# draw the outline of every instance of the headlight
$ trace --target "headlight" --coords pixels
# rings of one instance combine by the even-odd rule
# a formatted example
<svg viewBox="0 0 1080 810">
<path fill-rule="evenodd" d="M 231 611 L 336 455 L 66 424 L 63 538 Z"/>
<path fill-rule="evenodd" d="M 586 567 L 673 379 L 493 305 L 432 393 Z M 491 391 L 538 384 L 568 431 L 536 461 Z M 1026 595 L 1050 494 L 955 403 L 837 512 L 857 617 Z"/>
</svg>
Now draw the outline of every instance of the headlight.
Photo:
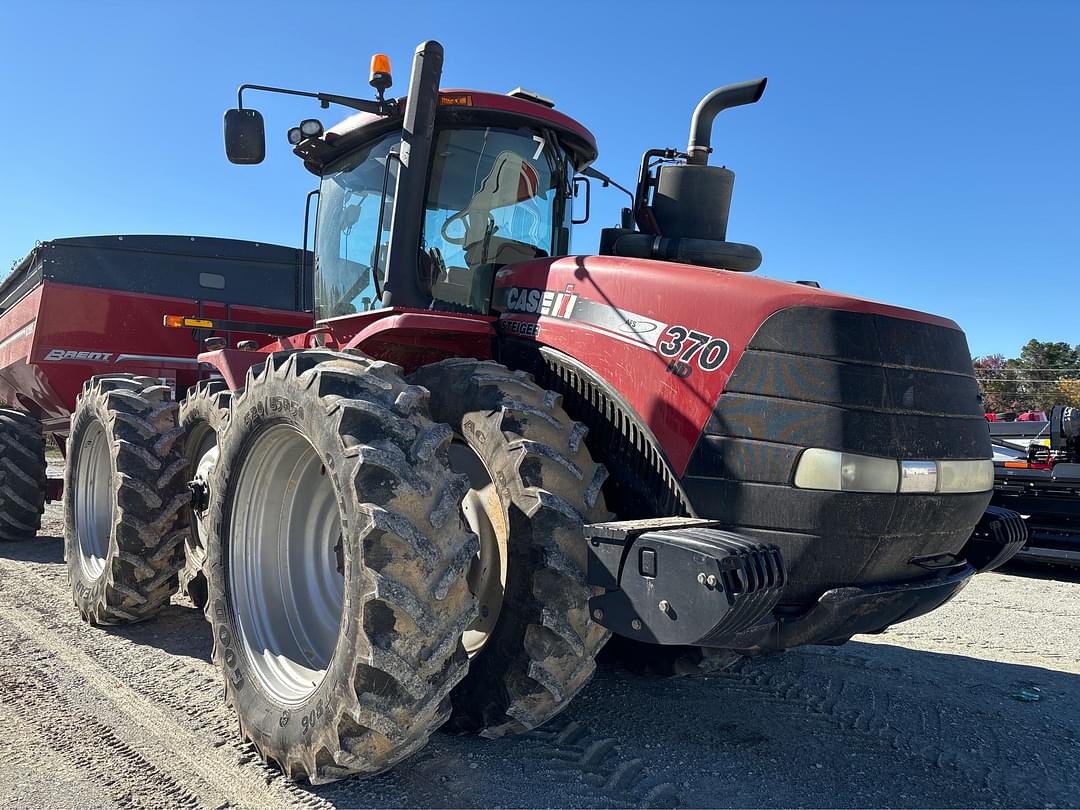
<svg viewBox="0 0 1080 810">
<path fill-rule="evenodd" d="M 898 484 L 898 468 L 896 460 L 839 452 L 816 448 L 810 448 L 803 452 L 796 471 L 795 486 L 801 488 L 846 491 L 896 493 Z"/>
<path fill-rule="evenodd" d="M 984 492 L 993 488 L 994 480 L 994 465 L 991 459 L 962 461 L 951 460 L 938 462 L 939 478 L 939 492 Z"/>
<path fill-rule="evenodd" d="M 809 448 L 802 453 L 796 468 L 794 484 L 797 488 L 870 493 L 943 494 L 984 492 L 993 488 L 994 468 L 992 459 L 966 460 L 896 460 L 815 448 Z"/>
</svg>

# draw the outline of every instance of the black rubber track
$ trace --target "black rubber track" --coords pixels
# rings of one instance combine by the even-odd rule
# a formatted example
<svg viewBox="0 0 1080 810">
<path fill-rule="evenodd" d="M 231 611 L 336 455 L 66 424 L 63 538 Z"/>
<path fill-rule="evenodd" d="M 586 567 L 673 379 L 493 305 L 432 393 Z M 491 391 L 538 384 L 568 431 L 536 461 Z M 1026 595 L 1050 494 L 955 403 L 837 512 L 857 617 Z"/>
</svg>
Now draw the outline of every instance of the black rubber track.
<svg viewBox="0 0 1080 810">
<path fill-rule="evenodd" d="M 595 669 L 595 656 L 610 634 L 590 619 L 586 600 L 594 593 L 585 580 L 587 556 L 582 524 L 608 519 L 601 490 L 607 471 L 593 461 L 583 442 L 586 426 L 570 419 L 560 406 L 561 396 L 538 387 L 526 372 L 514 372 L 494 362 L 454 359 L 421 368 L 408 379 L 432 391 L 432 415 L 437 421 L 449 423 L 483 460 L 508 511 L 509 559 L 502 613 L 486 645 L 473 658 L 468 676 L 452 695 L 454 713 L 449 728 L 494 737 L 536 728 L 559 712 L 587 684 Z"/>
<path fill-rule="evenodd" d="M 43 435 L 40 422 L 24 412 L 0 407 L 0 541 L 15 541 L 33 539 L 39 530 L 44 507 L 46 491 L 46 466 Z"/>
<path fill-rule="evenodd" d="M 478 552 L 479 540 L 465 526 L 459 505 L 468 487 L 467 478 L 450 472 L 447 450 L 453 431 L 428 419 L 428 391 L 405 383 L 397 366 L 349 353 L 317 350 L 270 355 L 265 364 L 249 370 L 244 391 L 234 396 L 212 475 L 207 564 L 209 595 L 207 618 L 213 624 L 214 660 L 225 676 L 227 701 L 238 713 L 241 731 L 267 759 L 279 765 L 289 777 L 324 783 L 355 774 L 381 772 L 420 748 L 450 715 L 450 692 L 465 675 L 469 663 L 460 638 L 478 611 L 466 579 L 470 563 Z M 299 430 L 319 455 L 334 487 L 342 517 L 341 560 L 345 603 L 342 627 L 325 674 L 312 693 L 298 703 L 283 706 L 267 693 L 242 644 L 229 581 L 232 490 L 244 461 L 262 433 L 279 424 Z"/>
<path fill-rule="evenodd" d="M 65 555 L 75 603 L 84 619 L 93 624 L 109 625 L 142 621 L 157 614 L 177 589 L 177 574 L 182 565 L 190 494 L 185 481 L 186 463 L 182 451 L 182 431 L 177 422 L 178 404 L 172 400 L 172 390 L 153 378 L 119 374 L 92 378 L 84 384 L 72 419 L 65 476 Z M 111 468 L 109 485 L 114 505 L 103 572 L 92 578 L 80 563 L 80 544 L 75 517 L 79 490 L 77 478 L 88 431 L 95 422 L 103 427 L 108 442 Z"/>
<path fill-rule="evenodd" d="M 179 409 L 179 423 L 184 431 L 184 451 L 188 464 L 185 476 L 187 481 L 193 480 L 199 460 L 195 456 L 209 432 L 217 436 L 224 426 L 233 393 L 222 379 L 199 381 L 181 402 Z M 188 596 L 197 607 L 204 608 L 207 602 L 206 576 L 203 568 L 206 556 L 205 548 L 198 531 L 200 521 L 205 520 L 206 512 L 197 513 L 193 508 L 189 508 L 189 531 L 184 544 L 184 565 L 179 574 L 179 590 Z"/>
</svg>

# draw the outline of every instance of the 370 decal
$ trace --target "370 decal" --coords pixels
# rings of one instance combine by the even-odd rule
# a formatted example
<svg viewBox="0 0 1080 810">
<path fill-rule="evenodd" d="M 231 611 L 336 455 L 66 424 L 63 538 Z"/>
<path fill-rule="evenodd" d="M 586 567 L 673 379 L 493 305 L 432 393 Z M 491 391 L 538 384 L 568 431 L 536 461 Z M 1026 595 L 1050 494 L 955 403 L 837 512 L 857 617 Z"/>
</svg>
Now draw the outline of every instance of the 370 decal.
<svg viewBox="0 0 1080 810">
<path fill-rule="evenodd" d="M 696 364 L 702 371 L 711 372 L 719 369 L 729 354 L 729 346 L 727 341 L 680 325 L 671 325 L 663 332 L 657 346 L 658 354 L 672 360 L 668 367 L 668 371 L 682 378 L 689 376 L 692 371 L 692 364 Z"/>
</svg>

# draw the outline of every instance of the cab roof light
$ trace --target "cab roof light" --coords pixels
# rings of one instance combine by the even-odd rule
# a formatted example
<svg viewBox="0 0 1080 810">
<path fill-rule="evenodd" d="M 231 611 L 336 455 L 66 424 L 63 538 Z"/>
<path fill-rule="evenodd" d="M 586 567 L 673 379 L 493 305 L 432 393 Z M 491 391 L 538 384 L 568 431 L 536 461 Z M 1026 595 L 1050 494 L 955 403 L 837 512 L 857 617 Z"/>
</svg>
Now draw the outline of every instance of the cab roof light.
<svg viewBox="0 0 1080 810">
<path fill-rule="evenodd" d="M 538 93 L 523 88 L 519 86 L 505 95 L 536 103 L 549 108 L 555 108 L 555 101 Z"/>
</svg>

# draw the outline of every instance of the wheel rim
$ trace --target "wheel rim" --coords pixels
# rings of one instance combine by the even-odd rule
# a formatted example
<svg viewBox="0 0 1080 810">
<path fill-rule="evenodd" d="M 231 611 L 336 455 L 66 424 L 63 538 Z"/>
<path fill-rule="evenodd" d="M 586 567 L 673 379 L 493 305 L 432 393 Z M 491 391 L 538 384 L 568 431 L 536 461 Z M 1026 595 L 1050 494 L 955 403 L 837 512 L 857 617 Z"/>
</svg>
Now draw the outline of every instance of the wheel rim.
<svg viewBox="0 0 1080 810">
<path fill-rule="evenodd" d="M 468 578 L 469 584 L 479 603 L 479 615 L 463 634 L 463 645 L 470 658 L 475 656 L 488 642 L 500 616 L 505 591 L 507 570 L 508 529 L 506 513 L 490 474 L 480 458 L 468 445 L 461 441 L 456 441 L 448 448 L 451 469 L 468 477 L 471 486 L 462 501 L 462 511 L 468 526 L 480 539 L 480 552 L 471 564 Z"/>
<path fill-rule="evenodd" d="M 232 608 L 242 642 L 257 678 L 271 696 L 283 703 L 301 703 L 318 688 L 330 664 L 339 636 L 344 598 L 341 521 L 333 486 L 319 456 L 306 438 L 289 426 L 278 425 L 265 430 L 251 443 L 233 488 L 232 513 L 229 529 L 228 571 Z"/>
<path fill-rule="evenodd" d="M 108 437 L 102 423 L 94 420 L 83 439 L 76 472 L 75 499 L 75 524 L 79 545 L 79 563 L 84 576 L 89 580 L 96 580 L 104 571 L 109 550 L 114 504 L 110 447 Z"/>
</svg>

